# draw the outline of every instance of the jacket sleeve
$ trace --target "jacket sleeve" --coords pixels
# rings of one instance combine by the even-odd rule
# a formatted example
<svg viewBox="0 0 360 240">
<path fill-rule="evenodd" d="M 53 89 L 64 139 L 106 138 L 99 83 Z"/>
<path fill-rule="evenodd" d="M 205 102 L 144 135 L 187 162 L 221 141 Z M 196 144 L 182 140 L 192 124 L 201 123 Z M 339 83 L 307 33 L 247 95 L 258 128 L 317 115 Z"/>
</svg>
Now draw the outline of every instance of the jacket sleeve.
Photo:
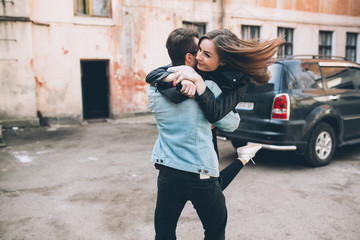
<svg viewBox="0 0 360 240">
<path fill-rule="evenodd" d="M 177 104 L 187 99 L 188 99 L 188 97 L 180 93 L 180 90 L 182 86 L 180 82 L 177 86 L 173 86 L 172 83 L 168 82 L 162 82 L 162 78 L 163 79 L 171 73 L 166 70 L 172 66 L 170 63 L 169 65 L 163 66 L 156 69 L 150 72 L 146 77 L 146 82 L 156 87 L 158 91 L 166 97 L 172 102 Z"/>
<path fill-rule="evenodd" d="M 223 131 L 227 132 L 231 132 L 235 131 L 238 127 L 240 122 L 240 117 L 238 113 L 236 112 L 231 111 L 228 113 L 222 118 L 214 123 L 215 126 Z M 221 94 L 222 93 L 221 89 L 217 86 L 217 84 L 212 81 L 206 81 L 206 84 L 208 88 L 213 94 L 215 98 L 218 98 Z"/>
<path fill-rule="evenodd" d="M 221 119 L 218 121 L 214 123 L 215 127 L 216 127 L 225 132 L 232 132 L 236 130 L 239 126 L 240 122 L 240 118 L 239 114 L 232 111 L 231 111 Z"/>
<path fill-rule="evenodd" d="M 209 88 L 206 88 L 205 92 L 201 95 L 196 97 L 197 101 L 199 104 L 206 117 L 210 123 L 215 123 L 221 119 L 227 114 L 232 111 L 245 95 L 248 83 L 240 86 L 237 86 L 231 90 L 221 94 L 216 98 Z"/>
<path fill-rule="evenodd" d="M 160 93 L 166 97 L 172 102 L 176 104 L 188 99 L 188 97 L 181 93 L 180 92 L 182 86 L 181 82 L 175 86 L 172 85 L 172 83 L 168 82 L 169 83 L 159 82 L 157 86 L 157 89 Z"/>
<path fill-rule="evenodd" d="M 172 66 L 170 63 L 169 65 L 163 66 L 156 69 L 150 72 L 146 77 L 146 82 L 155 86 L 156 86 L 156 83 L 158 83 L 167 76 L 171 73 L 166 70 Z"/>
</svg>

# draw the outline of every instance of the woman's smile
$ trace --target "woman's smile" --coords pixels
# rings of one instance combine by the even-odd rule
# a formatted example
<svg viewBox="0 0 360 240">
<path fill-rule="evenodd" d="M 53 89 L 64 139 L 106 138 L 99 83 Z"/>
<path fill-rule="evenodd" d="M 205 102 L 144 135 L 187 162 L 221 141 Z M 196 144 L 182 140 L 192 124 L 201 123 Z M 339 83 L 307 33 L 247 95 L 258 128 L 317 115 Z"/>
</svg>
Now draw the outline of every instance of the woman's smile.
<svg viewBox="0 0 360 240">
<path fill-rule="evenodd" d="M 216 48 L 212 40 L 207 39 L 203 39 L 200 44 L 198 52 L 196 58 L 198 62 L 197 66 L 199 70 L 204 71 L 214 71 L 218 68 L 221 63 L 219 56 L 216 50 Z"/>
</svg>

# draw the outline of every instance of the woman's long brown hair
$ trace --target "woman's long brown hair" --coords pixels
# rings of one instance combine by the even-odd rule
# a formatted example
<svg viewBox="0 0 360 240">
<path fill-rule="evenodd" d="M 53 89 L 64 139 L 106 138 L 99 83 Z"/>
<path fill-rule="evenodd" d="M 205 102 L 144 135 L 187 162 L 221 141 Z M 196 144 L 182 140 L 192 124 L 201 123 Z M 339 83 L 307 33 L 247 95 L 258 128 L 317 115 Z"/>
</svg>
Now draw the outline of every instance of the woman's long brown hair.
<svg viewBox="0 0 360 240">
<path fill-rule="evenodd" d="M 278 38 L 261 42 L 257 40 L 247 41 L 239 39 L 234 33 L 227 29 L 223 29 L 219 30 L 214 30 L 207 33 L 200 38 L 199 43 L 200 44 L 202 40 L 207 39 L 212 40 L 215 45 L 216 49 L 221 61 L 233 68 L 238 69 L 252 76 L 252 81 L 257 84 L 261 85 L 265 84 L 270 80 L 270 76 L 267 70 L 267 67 L 272 64 L 272 58 L 277 51 L 279 46 L 285 42 L 283 37 Z"/>
</svg>

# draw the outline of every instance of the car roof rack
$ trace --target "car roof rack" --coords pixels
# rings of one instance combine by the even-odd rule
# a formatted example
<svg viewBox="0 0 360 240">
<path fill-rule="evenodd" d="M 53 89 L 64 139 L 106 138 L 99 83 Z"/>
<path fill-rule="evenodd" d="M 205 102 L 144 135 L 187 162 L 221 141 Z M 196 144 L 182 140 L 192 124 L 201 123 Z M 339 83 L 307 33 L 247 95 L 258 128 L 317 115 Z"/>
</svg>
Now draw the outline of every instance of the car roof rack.
<svg viewBox="0 0 360 240">
<path fill-rule="evenodd" d="M 292 56 L 287 56 L 283 59 L 285 60 L 296 59 L 302 58 L 317 59 L 333 59 L 344 60 L 348 60 L 347 58 L 338 56 L 334 56 L 320 55 L 290 55 Z"/>
</svg>

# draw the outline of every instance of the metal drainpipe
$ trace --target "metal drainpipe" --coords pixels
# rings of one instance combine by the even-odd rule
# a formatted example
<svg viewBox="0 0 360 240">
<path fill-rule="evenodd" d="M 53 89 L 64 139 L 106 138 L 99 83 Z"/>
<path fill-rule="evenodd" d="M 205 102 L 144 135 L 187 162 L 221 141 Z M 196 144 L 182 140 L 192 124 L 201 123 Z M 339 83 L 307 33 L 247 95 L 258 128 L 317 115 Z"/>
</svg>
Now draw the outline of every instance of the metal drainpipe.
<svg viewBox="0 0 360 240">
<path fill-rule="evenodd" d="M 226 0 L 220 0 L 221 6 L 221 28 L 225 28 L 225 5 L 224 1 Z"/>
</svg>

